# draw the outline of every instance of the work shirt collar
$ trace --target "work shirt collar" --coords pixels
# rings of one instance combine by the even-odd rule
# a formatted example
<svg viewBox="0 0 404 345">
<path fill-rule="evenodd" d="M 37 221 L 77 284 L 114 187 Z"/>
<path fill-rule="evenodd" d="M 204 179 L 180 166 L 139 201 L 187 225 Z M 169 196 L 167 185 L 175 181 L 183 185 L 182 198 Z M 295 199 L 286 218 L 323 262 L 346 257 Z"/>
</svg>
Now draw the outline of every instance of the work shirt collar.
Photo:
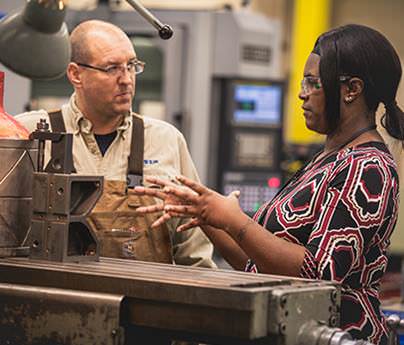
<svg viewBox="0 0 404 345">
<path fill-rule="evenodd" d="M 93 133 L 92 131 L 93 125 L 90 120 L 84 117 L 84 116 L 78 107 L 76 101 L 76 97 L 75 92 L 71 97 L 69 101 L 69 107 L 71 110 L 71 114 L 73 129 L 73 133 L 76 134 L 80 133 L 84 134 L 88 134 Z M 130 112 L 128 112 L 121 123 L 117 128 L 118 136 L 122 136 L 124 140 L 128 133 L 127 133 L 132 121 L 132 117 Z"/>
</svg>

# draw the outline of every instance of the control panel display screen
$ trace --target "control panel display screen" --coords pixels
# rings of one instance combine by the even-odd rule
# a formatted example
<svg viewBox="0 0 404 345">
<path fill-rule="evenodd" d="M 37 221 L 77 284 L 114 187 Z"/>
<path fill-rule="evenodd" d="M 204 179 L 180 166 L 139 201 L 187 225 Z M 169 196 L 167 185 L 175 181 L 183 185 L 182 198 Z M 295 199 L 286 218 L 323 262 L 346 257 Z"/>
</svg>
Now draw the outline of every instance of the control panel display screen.
<svg viewBox="0 0 404 345">
<path fill-rule="evenodd" d="M 281 125 L 282 103 L 282 89 L 281 85 L 273 84 L 274 85 L 260 84 L 236 83 L 234 91 L 234 104 L 235 102 L 233 117 L 234 124 L 247 124 L 264 125 L 277 126 Z"/>
<path fill-rule="evenodd" d="M 274 154 L 276 149 L 275 144 L 275 136 L 271 133 L 241 132 L 237 132 L 235 135 L 234 156 L 233 160 L 236 165 L 240 167 L 249 167 L 266 168 L 270 169 L 274 168 L 275 159 Z"/>
</svg>

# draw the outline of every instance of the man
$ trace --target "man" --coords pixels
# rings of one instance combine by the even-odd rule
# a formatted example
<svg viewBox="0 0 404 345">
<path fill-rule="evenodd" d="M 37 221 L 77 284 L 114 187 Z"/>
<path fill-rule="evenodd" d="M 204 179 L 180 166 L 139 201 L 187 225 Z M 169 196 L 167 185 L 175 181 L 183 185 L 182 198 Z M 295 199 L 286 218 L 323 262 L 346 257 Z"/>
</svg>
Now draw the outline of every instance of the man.
<svg viewBox="0 0 404 345">
<path fill-rule="evenodd" d="M 137 215 L 136 207 L 153 204 L 155 199 L 145 199 L 134 194 L 126 182 L 135 176 L 130 169 L 140 161 L 140 174 L 160 177 L 172 180 L 176 175 L 182 174 L 196 180 L 197 174 L 186 145 L 185 139 L 177 129 L 165 122 L 131 113 L 132 102 L 135 92 L 136 75 L 143 71 L 144 63 L 138 60 L 131 41 L 121 29 L 109 23 L 97 20 L 91 20 L 82 23 L 75 28 L 71 34 L 72 57 L 67 69 L 67 76 L 75 91 L 68 104 L 62 106 L 61 112 L 49 115 L 43 111 L 25 113 L 15 117 L 31 131 L 35 129 L 40 118 L 46 118 L 54 131 L 65 131 L 73 134 L 73 158 L 75 170 L 79 174 L 92 175 L 103 175 L 105 180 L 103 195 L 89 217 L 89 222 L 101 243 L 101 255 L 106 256 L 210 267 L 216 267 L 212 260 L 212 245 L 199 228 L 179 233 L 175 231 L 178 224 L 178 219 L 168 226 L 153 231 L 149 226 L 155 219 Z"/>
</svg>

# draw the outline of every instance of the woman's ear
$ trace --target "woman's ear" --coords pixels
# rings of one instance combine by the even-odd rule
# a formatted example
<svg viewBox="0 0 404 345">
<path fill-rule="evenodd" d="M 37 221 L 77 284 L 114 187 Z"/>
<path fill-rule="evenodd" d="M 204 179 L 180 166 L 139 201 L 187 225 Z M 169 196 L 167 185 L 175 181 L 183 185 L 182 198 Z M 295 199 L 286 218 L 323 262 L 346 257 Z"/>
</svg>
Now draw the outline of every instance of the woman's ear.
<svg viewBox="0 0 404 345">
<path fill-rule="evenodd" d="M 343 84 L 343 93 L 342 98 L 347 104 L 352 102 L 359 97 L 362 93 L 364 89 L 364 85 L 363 81 L 359 78 L 355 77 L 350 78 L 347 82 Z"/>
<path fill-rule="evenodd" d="M 72 62 L 68 64 L 67 71 L 67 76 L 70 82 L 73 86 L 75 88 L 80 88 L 82 83 L 80 69 L 78 65 L 76 63 Z"/>
</svg>

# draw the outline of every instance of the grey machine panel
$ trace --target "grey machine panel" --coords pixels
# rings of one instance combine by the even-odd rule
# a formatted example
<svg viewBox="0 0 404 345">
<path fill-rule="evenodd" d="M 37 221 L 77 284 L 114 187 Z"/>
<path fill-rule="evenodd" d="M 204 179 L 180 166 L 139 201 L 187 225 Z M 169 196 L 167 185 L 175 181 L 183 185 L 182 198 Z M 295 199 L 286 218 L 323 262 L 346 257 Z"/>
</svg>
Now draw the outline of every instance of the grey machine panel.
<svg viewBox="0 0 404 345">
<path fill-rule="evenodd" d="M 44 345 L 67 344 L 83 345 L 87 344 L 118 345 L 122 343 L 123 337 L 123 331 L 120 325 L 120 317 L 121 305 L 125 296 L 60 289 L 8 284 L 0 284 L 0 305 L 3 309 L 3 313 L 0 319 L 0 343 L 9 345 L 32 344 Z"/>
<path fill-rule="evenodd" d="M 308 320 L 315 320 L 333 327 L 338 325 L 339 292 L 335 285 L 327 282 L 318 282 L 294 278 L 230 271 L 186 267 L 113 259 L 101 258 L 100 262 L 62 263 L 31 260 L 23 258 L 0 259 L 0 279 L 1 283 L 28 285 L 44 288 L 54 288 L 125 296 L 125 302 L 122 313 L 126 317 L 120 323 L 151 329 L 152 333 L 169 331 L 174 339 L 188 338 L 226 344 L 231 343 L 250 344 L 254 343 L 271 344 L 296 344 L 300 326 Z M 21 298 L 21 293 L 17 290 L 14 298 Z M 0 313 L 4 312 L 4 303 L 0 308 Z"/>
</svg>

